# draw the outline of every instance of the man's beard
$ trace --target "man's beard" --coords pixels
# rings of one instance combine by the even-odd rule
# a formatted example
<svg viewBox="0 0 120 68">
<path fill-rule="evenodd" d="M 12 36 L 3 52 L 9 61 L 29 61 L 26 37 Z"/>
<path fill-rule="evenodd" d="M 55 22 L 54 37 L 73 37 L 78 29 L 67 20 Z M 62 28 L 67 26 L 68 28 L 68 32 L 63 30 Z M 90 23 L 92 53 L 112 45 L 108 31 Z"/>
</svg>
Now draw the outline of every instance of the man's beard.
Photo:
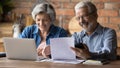
<svg viewBox="0 0 120 68">
<path fill-rule="evenodd" d="M 86 32 L 91 32 L 91 30 L 95 27 L 93 25 L 95 24 L 88 22 L 84 22 L 86 23 L 82 23 L 80 24 Z M 86 27 L 87 25 L 87 29 Z"/>
</svg>

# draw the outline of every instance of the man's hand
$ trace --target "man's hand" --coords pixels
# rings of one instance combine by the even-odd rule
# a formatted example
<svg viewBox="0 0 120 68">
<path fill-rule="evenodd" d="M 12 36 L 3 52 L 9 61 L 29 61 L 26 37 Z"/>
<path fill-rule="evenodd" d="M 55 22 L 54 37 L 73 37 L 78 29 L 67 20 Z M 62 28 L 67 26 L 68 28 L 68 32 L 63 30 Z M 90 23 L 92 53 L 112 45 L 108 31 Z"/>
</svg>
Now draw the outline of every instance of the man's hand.
<svg viewBox="0 0 120 68">
<path fill-rule="evenodd" d="M 75 51 L 77 57 L 81 58 L 87 60 L 85 59 L 90 58 L 90 54 L 88 49 L 86 45 L 84 45 L 84 49 L 77 48 L 71 47 L 72 50 Z"/>
</svg>

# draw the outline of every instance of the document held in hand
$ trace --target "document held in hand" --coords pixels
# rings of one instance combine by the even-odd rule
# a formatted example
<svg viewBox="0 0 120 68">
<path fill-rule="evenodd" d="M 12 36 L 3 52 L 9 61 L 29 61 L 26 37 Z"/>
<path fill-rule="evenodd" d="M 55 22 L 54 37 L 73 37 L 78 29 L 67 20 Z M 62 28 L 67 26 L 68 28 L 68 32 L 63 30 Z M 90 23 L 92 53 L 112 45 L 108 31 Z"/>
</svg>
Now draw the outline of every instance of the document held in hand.
<svg viewBox="0 0 120 68">
<path fill-rule="evenodd" d="M 60 61 L 65 60 L 76 60 L 76 57 L 75 52 L 69 47 L 74 47 L 74 38 L 70 37 L 63 37 L 61 38 L 54 38 L 50 39 L 50 43 L 51 53 L 51 58 L 54 60 L 62 60 Z"/>
</svg>

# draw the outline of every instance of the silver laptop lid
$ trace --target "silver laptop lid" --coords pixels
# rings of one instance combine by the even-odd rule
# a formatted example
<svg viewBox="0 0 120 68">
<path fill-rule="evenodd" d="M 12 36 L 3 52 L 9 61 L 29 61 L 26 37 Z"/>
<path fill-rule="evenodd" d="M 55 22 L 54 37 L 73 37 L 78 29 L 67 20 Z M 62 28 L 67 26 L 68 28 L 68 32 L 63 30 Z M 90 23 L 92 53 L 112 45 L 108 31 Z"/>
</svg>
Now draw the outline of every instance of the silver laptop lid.
<svg viewBox="0 0 120 68">
<path fill-rule="evenodd" d="M 4 37 L 6 38 L 3 38 L 4 45 L 7 58 L 12 59 L 21 59 L 32 60 L 36 60 L 38 56 L 37 53 L 36 47 L 34 39 L 29 39 L 25 38 L 27 39 L 23 38 L 25 39 L 14 38 L 10 38 Z"/>
</svg>

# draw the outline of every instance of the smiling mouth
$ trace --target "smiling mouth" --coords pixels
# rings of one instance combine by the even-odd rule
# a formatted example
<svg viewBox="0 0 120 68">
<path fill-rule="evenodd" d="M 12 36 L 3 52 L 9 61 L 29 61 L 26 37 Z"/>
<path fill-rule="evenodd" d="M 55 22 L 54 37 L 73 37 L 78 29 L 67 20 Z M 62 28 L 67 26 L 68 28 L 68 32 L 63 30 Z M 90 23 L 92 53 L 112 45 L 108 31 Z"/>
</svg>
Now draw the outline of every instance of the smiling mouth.
<svg viewBox="0 0 120 68">
<path fill-rule="evenodd" d="M 40 28 L 46 28 L 46 26 L 40 26 Z"/>
<path fill-rule="evenodd" d="M 38 23 L 38 27 L 43 28 L 47 27 L 45 26 L 47 25 L 39 25 Z"/>
</svg>

